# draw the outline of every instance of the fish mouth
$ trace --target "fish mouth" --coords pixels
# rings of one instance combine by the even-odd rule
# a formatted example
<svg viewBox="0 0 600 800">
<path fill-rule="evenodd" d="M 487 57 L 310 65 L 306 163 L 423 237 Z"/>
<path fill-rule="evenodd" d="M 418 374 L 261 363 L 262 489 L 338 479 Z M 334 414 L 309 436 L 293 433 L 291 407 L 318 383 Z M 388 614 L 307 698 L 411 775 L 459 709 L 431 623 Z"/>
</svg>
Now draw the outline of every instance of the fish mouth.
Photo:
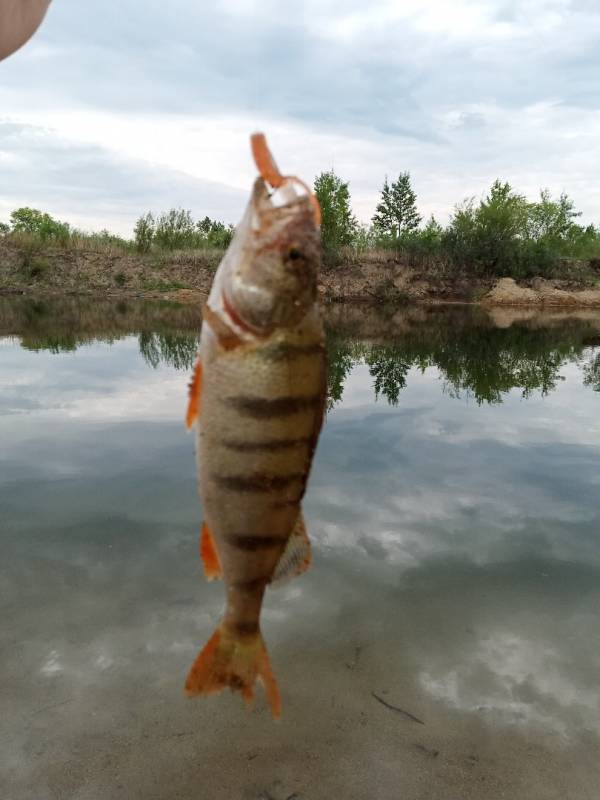
<svg viewBox="0 0 600 800">
<path fill-rule="evenodd" d="M 285 198 L 296 185 L 302 188 L 311 201 L 316 225 L 319 226 L 321 221 L 321 212 L 319 202 L 307 184 L 296 176 L 281 174 L 269 148 L 264 134 L 260 132 L 254 132 L 250 138 L 252 154 L 261 179 L 266 184 L 272 186 L 276 194 L 278 190 L 282 190 Z M 294 197 L 289 199 L 284 199 L 283 206 L 294 202 Z"/>
<path fill-rule="evenodd" d="M 300 202 L 304 202 L 304 198 L 309 198 L 313 195 L 307 184 L 299 179 L 294 177 L 285 178 L 281 186 L 274 189 L 270 194 L 270 200 L 273 207 L 290 206 Z"/>
<path fill-rule="evenodd" d="M 262 177 L 258 177 L 255 182 L 252 197 L 252 230 L 258 230 L 263 227 L 265 215 L 267 219 L 297 211 L 302 212 L 310 208 L 315 224 L 319 227 L 321 220 L 320 206 L 317 199 L 307 184 L 294 176 L 286 176 L 278 187 L 270 191 L 268 184 Z"/>
</svg>

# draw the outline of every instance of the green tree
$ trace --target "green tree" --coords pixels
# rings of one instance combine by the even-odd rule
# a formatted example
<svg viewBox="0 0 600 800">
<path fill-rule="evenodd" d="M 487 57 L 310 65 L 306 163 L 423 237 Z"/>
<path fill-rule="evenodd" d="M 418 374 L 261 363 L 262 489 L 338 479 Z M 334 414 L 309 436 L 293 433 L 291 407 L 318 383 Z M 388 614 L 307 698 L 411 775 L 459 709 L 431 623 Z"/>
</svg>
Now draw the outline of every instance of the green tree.
<svg viewBox="0 0 600 800">
<path fill-rule="evenodd" d="M 10 217 L 12 230 L 14 232 L 28 233 L 41 239 L 56 239 L 63 242 L 69 239 L 71 232 L 69 224 L 56 220 L 48 214 L 32 208 L 26 207 L 22 207 L 12 212 Z"/>
<path fill-rule="evenodd" d="M 149 252 L 155 233 L 155 219 L 150 211 L 144 215 L 140 216 L 137 221 L 134 230 L 134 239 L 137 250 L 141 252 Z"/>
<path fill-rule="evenodd" d="M 10 231 L 10 227 L 7 223 L 0 222 L 0 236 L 4 236 L 8 234 Z"/>
<path fill-rule="evenodd" d="M 455 265 L 468 268 L 479 274 L 509 275 L 518 276 L 525 273 L 536 260 L 542 260 L 542 250 L 526 246 L 525 239 L 527 229 L 528 205 L 524 197 L 516 193 L 509 184 L 496 180 L 485 198 L 476 206 L 472 198 L 456 208 L 444 238 L 444 242 L 448 253 Z"/>
<path fill-rule="evenodd" d="M 573 221 L 582 214 L 574 210 L 574 203 L 564 192 L 560 195 L 557 201 L 553 200 L 548 189 L 541 189 L 539 202 L 530 204 L 528 210 L 527 233 L 529 237 L 537 241 L 542 239 L 565 242 L 570 238 L 574 228 L 580 227 Z"/>
<path fill-rule="evenodd" d="M 542 248 L 558 257 L 586 258 L 595 258 L 600 252 L 600 239 L 599 232 L 593 225 L 583 226 L 575 222 L 582 214 L 575 210 L 574 202 L 563 192 L 557 200 L 552 199 L 549 190 L 543 188 L 540 192 L 540 200 L 529 205 L 527 236 Z"/>
<path fill-rule="evenodd" d="M 315 180 L 314 191 L 321 208 L 321 239 L 324 259 L 330 263 L 338 262 L 342 247 L 352 244 L 358 228 L 358 222 L 351 212 L 349 185 L 332 171 L 322 172 Z"/>
<path fill-rule="evenodd" d="M 520 241 L 526 228 L 528 208 L 525 198 L 513 190 L 509 183 L 496 180 L 493 184 L 488 195 L 481 203 L 477 213 L 478 257 L 480 262 L 490 267 L 495 274 L 512 274 L 518 272 Z"/>
<path fill-rule="evenodd" d="M 421 217 L 418 212 L 416 204 L 416 195 L 412 188 L 409 172 L 402 172 L 394 183 L 389 184 L 386 176 L 381 193 L 381 198 L 372 220 L 373 224 L 379 235 L 388 239 L 395 240 L 417 229 L 421 221 Z"/>
</svg>

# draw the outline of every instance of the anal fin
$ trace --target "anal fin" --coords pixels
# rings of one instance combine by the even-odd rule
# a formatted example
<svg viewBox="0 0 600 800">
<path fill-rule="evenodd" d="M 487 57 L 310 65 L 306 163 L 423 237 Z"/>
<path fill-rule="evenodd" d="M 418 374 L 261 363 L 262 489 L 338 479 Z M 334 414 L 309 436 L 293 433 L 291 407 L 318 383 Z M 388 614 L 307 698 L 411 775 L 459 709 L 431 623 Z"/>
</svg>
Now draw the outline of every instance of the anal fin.
<svg viewBox="0 0 600 800">
<path fill-rule="evenodd" d="M 270 585 L 275 587 L 305 572 L 309 567 L 312 559 L 310 542 L 304 522 L 302 511 L 300 511 L 296 524 L 271 578 Z"/>
<path fill-rule="evenodd" d="M 218 579 L 222 577 L 222 570 L 218 553 L 213 536 L 208 525 L 205 521 L 202 525 L 200 547 L 200 552 L 204 567 L 205 577 L 210 580 Z"/>
</svg>

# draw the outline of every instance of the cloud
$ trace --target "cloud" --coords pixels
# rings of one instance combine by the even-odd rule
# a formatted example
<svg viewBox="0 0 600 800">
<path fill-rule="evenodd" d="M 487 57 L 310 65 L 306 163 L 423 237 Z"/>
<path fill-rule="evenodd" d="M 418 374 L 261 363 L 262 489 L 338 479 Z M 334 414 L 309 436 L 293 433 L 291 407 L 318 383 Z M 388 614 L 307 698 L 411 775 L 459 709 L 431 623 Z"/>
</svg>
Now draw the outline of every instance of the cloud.
<svg viewBox="0 0 600 800">
<path fill-rule="evenodd" d="M 411 170 L 424 216 L 433 212 L 445 220 L 454 204 L 467 195 L 480 195 L 497 176 L 507 179 L 531 196 L 542 186 L 572 194 L 586 221 L 599 221 L 600 194 L 595 144 L 600 136 L 599 36 L 600 10 L 593 2 L 535 0 L 524 5 L 510 0 L 461 0 L 450 5 L 435 0 L 373 3 L 305 2 L 286 15 L 279 3 L 242 0 L 203 3 L 124 0 L 117 15 L 110 6 L 65 0 L 53 4 L 43 28 L 31 44 L 1 66 L 0 107 L 9 119 L 35 126 L 50 125 L 60 138 L 106 149 L 128 175 L 122 162 L 144 160 L 150 173 L 174 171 L 247 191 L 252 172 L 246 141 L 250 130 L 265 127 L 277 140 L 279 161 L 308 177 L 332 166 L 350 181 L 356 212 L 363 221 L 370 219 L 384 175 Z M 57 197 L 77 163 L 77 152 L 53 178 Z M 105 210 L 90 194 L 88 212 L 102 227 Z M 118 205 L 128 184 L 120 179 L 107 194 Z M 225 196 L 230 214 L 212 213 L 235 221 L 240 209 Z M 172 185 L 185 197 L 182 175 Z M 12 154 L 0 156 L 0 169 L 4 169 Z M 123 213 L 123 224 L 132 225 L 132 216 Z"/>
<path fill-rule="evenodd" d="M 190 208 L 198 218 L 208 214 L 220 218 L 230 219 L 241 212 L 245 199 L 243 193 L 235 188 L 198 178 L 168 167 L 156 167 L 140 159 L 126 158 L 96 145 L 70 141 L 50 129 L 32 125 L 0 121 L 0 163 L 3 179 L 0 188 L 0 214 L 7 216 L 10 210 L 23 205 L 39 207 L 82 227 L 95 227 L 101 219 L 104 226 L 127 235 L 131 233 L 131 221 L 147 210 L 161 211 L 174 205 Z"/>
</svg>

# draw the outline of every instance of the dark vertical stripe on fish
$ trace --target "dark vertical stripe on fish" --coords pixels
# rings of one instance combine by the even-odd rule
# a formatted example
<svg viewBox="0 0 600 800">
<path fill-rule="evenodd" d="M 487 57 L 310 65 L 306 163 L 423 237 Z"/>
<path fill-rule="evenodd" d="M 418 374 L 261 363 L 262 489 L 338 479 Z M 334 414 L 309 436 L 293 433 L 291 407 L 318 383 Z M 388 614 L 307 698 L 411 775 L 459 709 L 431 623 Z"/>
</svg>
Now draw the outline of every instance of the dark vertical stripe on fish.
<svg viewBox="0 0 600 800">
<path fill-rule="evenodd" d="M 230 627 L 238 634 L 241 636 L 248 635 L 253 635 L 259 632 L 259 626 L 258 622 L 254 621 L 236 621 L 231 623 L 230 622 Z"/>
<path fill-rule="evenodd" d="M 281 476 L 263 473 L 251 473 L 247 475 L 215 475 L 211 478 L 223 489 L 234 492 L 243 492 L 266 493 L 274 491 L 280 491 L 287 488 L 297 482 L 304 482 L 306 476 L 302 473 L 297 473 Z"/>
<path fill-rule="evenodd" d="M 242 415 L 256 419 L 265 419 L 289 417 L 301 412 L 316 408 L 323 402 L 322 392 L 315 395 L 303 396 L 292 395 L 272 399 L 256 396 L 242 395 L 226 398 L 224 402 Z"/>
<path fill-rule="evenodd" d="M 245 581 L 240 581 L 230 584 L 230 588 L 234 589 L 237 591 L 247 593 L 254 593 L 266 586 L 269 581 L 269 577 L 264 576 Z"/>
<path fill-rule="evenodd" d="M 325 351 L 324 344 L 316 342 L 309 344 L 298 344 L 281 342 L 269 345 L 256 349 L 255 354 L 262 359 L 270 361 L 282 361 L 287 360 L 292 361 L 302 357 L 314 355 L 323 355 Z"/>
<path fill-rule="evenodd" d="M 224 439 L 219 442 L 220 445 L 227 449 L 242 453 L 265 452 L 275 452 L 290 449 L 301 446 L 312 446 L 313 441 L 313 437 L 297 437 L 299 438 L 277 439 L 273 439 L 254 441 L 248 441 Z"/>
<path fill-rule="evenodd" d="M 284 546 L 290 533 L 287 533 L 283 536 L 277 536 L 233 535 L 229 535 L 225 537 L 225 541 L 230 545 L 240 550 L 249 551 L 266 550 Z"/>
</svg>

